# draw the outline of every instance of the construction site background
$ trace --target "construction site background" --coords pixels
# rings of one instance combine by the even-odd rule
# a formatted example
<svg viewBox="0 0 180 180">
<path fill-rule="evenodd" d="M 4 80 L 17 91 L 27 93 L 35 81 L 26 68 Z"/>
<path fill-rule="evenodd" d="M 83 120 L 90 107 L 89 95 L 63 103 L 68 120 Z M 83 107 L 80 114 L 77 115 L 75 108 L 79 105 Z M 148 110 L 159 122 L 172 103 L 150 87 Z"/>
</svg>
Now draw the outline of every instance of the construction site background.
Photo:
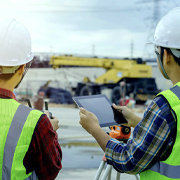
<svg viewBox="0 0 180 180">
<path fill-rule="evenodd" d="M 18 94 L 18 99 L 27 98 L 31 98 L 37 95 L 38 91 L 40 87 L 47 83 L 47 81 L 51 80 L 51 83 L 48 85 L 55 88 L 60 88 L 65 89 L 71 92 L 71 87 L 76 85 L 79 82 L 83 81 L 83 77 L 87 76 L 92 80 L 90 81 L 94 81 L 97 76 L 102 75 L 105 71 L 106 70 L 102 68 L 76 67 L 66 67 L 62 68 L 56 69 L 55 70 L 51 68 L 33 68 L 29 69 L 27 74 L 17 90 L 14 91 Z M 162 90 L 166 90 L 172 86 L 171 82 L 165 79 L 161 74 L 157 66 L 153 66 L 152 69 L 152 77 L 155 77 L 156 82 L 158 89 Z"/>
<path fill-rule="evenodd" d="M 59 142 L 62 148 L 63 152 L 63 168 L 60 172 L 56 179 L 62 179 L 67 180 L 76 179 L 81 180 L 85 179 L 89 180 L 94 178 L 97 172 L 98 167 L 100 164 L 103 154 L 103 152 L 96 142 L 79 124 L 79 109 L 73 104 L 70 105 L 66 104 L 49 104 L 49 110 L 59 119 L 60 123 L 60 127 L 57 132 L 59 137 Z M 67 67 L 55 69 L 48 67 L 43 68 L 30 68 L 27 74 L 18 89 L 16 90 L 17 96 L 20 99 L 25 98 L 23 99 L 29 98 L 31 102 L 37 100 L 36 97 L 41 86 L 43 86 L 48 82 L 48 86 L 55 88 L 61 88 L 67 90 L 71 93 L 71 87 L 79 82 L 83 81 L 83 77 L 88 76 L 93 82 L 96 77 L 104 73 L 106 69 L 93 67 Z M 152 66 L 152 75 L 156 80 L 157 87 L 161 90 L 166 90 L 172 86 L 172 84 L 162 76 L 157 66 Z M 149 100 L 145 106 L 135 106 L 132 110 L 138 115 L 142 117 L 146 107 L 151 100 Z M 135 179 L 135 176 L 125 174 L 121 174 L 121 178 L 124 179 L 131 180 Z M 114 171 L 112 175 L 115 179 L 116 172 Z M 105 132 L 109 131 L 108 128 L 104 128 Z M 48 100 L 49 99 L 43 99 L 43 101 Z M 27 102 L 23 104 L 28 105 Z"/>
</svg>

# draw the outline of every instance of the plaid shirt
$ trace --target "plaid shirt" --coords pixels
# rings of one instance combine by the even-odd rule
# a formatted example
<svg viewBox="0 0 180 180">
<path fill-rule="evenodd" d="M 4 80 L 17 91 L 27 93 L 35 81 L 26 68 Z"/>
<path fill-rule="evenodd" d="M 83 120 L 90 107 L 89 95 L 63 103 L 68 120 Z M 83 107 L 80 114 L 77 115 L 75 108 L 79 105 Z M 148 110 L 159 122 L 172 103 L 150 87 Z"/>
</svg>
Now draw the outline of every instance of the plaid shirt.
<svg viewBox="0 0 180 180">
<path fill-rule="evenodd" d="M 137 125 L 134 129 L 133 134 L 133 138 L 128 140 L 127 144 L 122 143 L 115 139 L 110 139 L 107 144 L 106 147 L 105 155 L 107 159 L 107 163 L 113 166 L 117 171 L 132 174 L 137 174 L 153 166 L 157 161 L 161 161 L 167 159 L 171 152 L 175 141 L 176 135 L 176 120 L 174 114 L 170 108 L 166 99 L 162 96 L 157 96 L 148 107 L 145 112 L 143 118 Z"/>
<path fill-rule="evenodd" d="M 56 132 L 54 131 L 47 115 L 43 114 L 40 118 L 37 124 L 28 150 L 24 158 L 24 159 L 23 163 L 26 169 L 26 173 L 32 172 L 34 168 L 39 179 L 42 179 L 51 180 L 55 179 L 62 166 L 61 164 L 62 156 L 61 148 L 58 142 L 58 137 Z M 16 100 L 16 98 L 12 91 L 0 88 L 0 98 L 12 99 Z"/>
</svg>

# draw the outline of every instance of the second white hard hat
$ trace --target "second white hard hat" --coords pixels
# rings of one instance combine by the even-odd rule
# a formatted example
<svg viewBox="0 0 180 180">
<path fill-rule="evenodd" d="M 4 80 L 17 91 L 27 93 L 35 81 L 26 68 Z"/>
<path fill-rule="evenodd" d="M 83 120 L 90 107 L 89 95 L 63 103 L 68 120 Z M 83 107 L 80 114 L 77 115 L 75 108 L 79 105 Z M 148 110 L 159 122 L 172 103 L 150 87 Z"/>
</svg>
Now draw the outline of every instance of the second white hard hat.
<svg viewBox="0 0 180 180">
<path fill-rule="evenodd" d="M 176 57 L 180 57 L 180 51 L 179 51 L 175 49 L 180 49 L 180 35 L 179 31 L 180 27 L 180 7 L 178 7 L 171 10 L 171 11 L 160 20 L 156 28 L 154 36 L 154 40 L 152 43 L 158 46 L 169 48 L 170 48 L 172 52 Z"/>
<path fill-rule="evenodd" d="M 160 46 L 170 48 L 180 49 L 180 35 L 179 31 L 180 27 L 180 7 L 178 7 L 171 10 L 171 11 L 160 20 L 156 28 L 154 36 L 154 44 Z"/>
<path fill-rule="evenodd" d="M 14 19 L 7 19 L 0 21 L 0 66 L 19 66 L 25 64 L 29 62 L 33 59 L 33 54 L 31 51 L 31 38 L 29 33 L 27 29 L 21 24 Z"/>
</svg>

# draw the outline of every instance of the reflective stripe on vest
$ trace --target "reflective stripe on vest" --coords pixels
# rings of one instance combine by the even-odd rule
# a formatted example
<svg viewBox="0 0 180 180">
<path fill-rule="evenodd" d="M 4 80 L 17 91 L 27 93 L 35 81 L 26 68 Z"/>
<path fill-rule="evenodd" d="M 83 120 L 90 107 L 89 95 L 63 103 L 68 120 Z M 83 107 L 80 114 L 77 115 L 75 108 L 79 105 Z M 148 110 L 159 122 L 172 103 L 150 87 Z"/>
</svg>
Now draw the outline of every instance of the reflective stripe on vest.
<svg viewBox="0 0 180 180">
<path fill-rule="evenodd" d="M 165 176 L 169 178 L 180 179 L 180 165 L 178 166 L 170 165 L 159 161 L 151 167 L 150 170 L 160 173 L 160 174 Z M 177 85 L 175 86 L 170 89 L 179 99 L 180 101 L 180 87 Z"/>
<path fill-rule="evenodd" d="M 24 180 L 37 180 L 38 178 L 34 170 L 31 175 L 27 178 Z"/>
<path fill-rule="evenodd" d="M 159 161 L 151 167 L 150 170 L 160 173 L 160 174 L 170 178 L 174 178 L 176 179 L 180 178 L 180 166 L 174 166 L 166 164 L 162 162 L 159 162 Z"/>
<path fill-rule="evenodd" d="M 180 100 L 180 87 L 176 85 L 177 86 L 175 86 L 170 89 Z"/>
<path fill-rule="evenodd" d="M 32 109 L 22 105 L 19 105 L 17 110 L 15 114 L 11 123 L 11 125 L 9 129 L 5 145 L 4 150 L 3 162 L 2 177 L 3 180 L 10 180 L 11 178 L 11 170 L 14 154 L 17 143 L 21 133 L 24 125 L 29 114 Z M 31 178 L 29 177 L 26 179 L 32 179 L 33 175 L 35 178 L 34 173 L 32 173 L 31 176 L 32 176 Z M 34 177 L 33 179 L 35 179 Z"/>
</svg>

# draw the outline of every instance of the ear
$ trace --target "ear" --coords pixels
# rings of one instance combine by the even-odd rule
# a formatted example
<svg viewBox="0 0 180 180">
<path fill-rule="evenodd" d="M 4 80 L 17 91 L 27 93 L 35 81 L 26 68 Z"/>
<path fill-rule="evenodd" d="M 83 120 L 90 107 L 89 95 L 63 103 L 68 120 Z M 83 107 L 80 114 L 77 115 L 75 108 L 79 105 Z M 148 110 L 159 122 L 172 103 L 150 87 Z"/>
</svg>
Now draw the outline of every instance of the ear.
<svg viewBox="0 0 180 180">
<path fill-rule="evenodd" d="M 164 56 L 163 61 L 163 65 L 165 65 L 169 63 L 170 63 L 171 59 L 171 57 L 170 53 L 168 53 L 167 49 L 164 49 Z"/>
<path fill-rule="evenodd" d="M 21 65 L 18 70 L 19 75 L 23 74 L 25 68 L 25 64 L 23 65 Z"/>
</svg>

